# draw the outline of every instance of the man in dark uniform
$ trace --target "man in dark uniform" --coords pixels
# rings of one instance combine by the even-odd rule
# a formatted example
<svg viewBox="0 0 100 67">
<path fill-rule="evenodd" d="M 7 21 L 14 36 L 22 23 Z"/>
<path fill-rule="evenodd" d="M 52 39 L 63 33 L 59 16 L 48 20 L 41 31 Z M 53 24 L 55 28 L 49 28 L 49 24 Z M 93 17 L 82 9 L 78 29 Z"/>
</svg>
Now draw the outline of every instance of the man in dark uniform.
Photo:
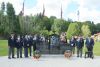
<svg viewBox="0 0 100 67">
<path fill-rule="evenodd" d="M 24 55 L 26 59 L 28 56 L 28 46 L 29 48 L 28 41 L 28 37 L 29 36 L 25 35 L 24 40 L 23 44 L 24 42 Z"/>
<path fill-rule="evenodd" d="M 13 59 L 14 57 L 15 59 L 14 54 L 15 42 L 14 38 L 15 40 L 14 35 L 15 34 L 11 34 L 11 35 L 8 40 L 8 59 L 11 59 L 11 54 Z"/>
<path fill-rule="evenodd" d="M 88 54 L 88 57 L 92 57 L 93 52 L 94 40 L 91 36 L 91 38 L 87 37 L 89 38 L 86 38 L 86 42 L 85 42 L 88 52 L 91 52 L 91 54 Z"/>
<path fill-rule="evenodd" d="M 23 48 L 23 38 L 24 40 L 23 36 L 19 37 L 21 38 L 20 45 L 21 43 L 20 48 L 20 58 L 22 58 L 22 54 Z"/>
<path fill-rule="evenodd" d="M 17 58 L 19 58 L 19 54 L 21 59 L 22 57 L 22 48 L 23 44 L 22 39 L 20 36 L 21 35 L 18 35 L 16 40 L 17 44 L 16 46 L 17 48 Z"/>
<path fill-rule="evenodd" d="M 33 40 L 33 52 L 35 52 L 36 48 L 36 45 L 37 35 L 34 35 Z M 33 54 L 34 54 L 35 53 L 33 53 Z"/>
<path fill-rule="evenodd" d="M 82 37 L 78 37 L 77 41 L 76 41 L 77 53 L 77 57 L 82 57 L 83 49 L 84 45 L 84 41 Z"/>
<path fill-rule="evenodd" d="M 28 36 L 28 40 L 29 48 L 28 46 L 30 55 L 31 57 L 32 53 L 31 55 L 32 52 L 32 48 L 31 48 L 33 44 L 33 39 L 31 35 Z"/>
</svg>

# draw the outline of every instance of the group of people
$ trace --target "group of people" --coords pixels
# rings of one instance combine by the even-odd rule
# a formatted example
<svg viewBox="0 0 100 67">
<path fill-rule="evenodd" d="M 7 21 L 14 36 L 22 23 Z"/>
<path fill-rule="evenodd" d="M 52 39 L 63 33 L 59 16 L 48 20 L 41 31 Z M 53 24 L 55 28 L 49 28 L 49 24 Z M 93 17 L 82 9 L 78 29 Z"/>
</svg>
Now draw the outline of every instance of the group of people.
<svg viewBox="0 0 100 67">
<path fill-rule="evenodd" d="M 76 49 L 77 53 L 77 57 L 82 57 L 84 45 L 84 43 L 87 50 L 87 52 L 92 52 L 93 53 L 94 40 L 93 37 L 87 37 L 85 40 L 82 36 L 78 36 L 76 37 L 72 36 L 72 38 L 68 41 L 63 35 L 62 42 L 68 43 L 67 44 L 68 46 L 69 44 L 72 49 L 72 53 L 75 54 L 75 47 L 77 50 Z M 88 57 L 91 57 L 93 55 L 90 56 L 89 54 Z"/>
<path fill-rule="evenodd" d="M 17 50 L 16 49 L 17 57 L 18 58 L 22 58 L 23 50 L 24 47 L 24 57 L 26 58 L 30 56 L 32 56 L 32 51 L 34 51 L 38 49 L 37 47 L 36 49 L 36 44 L 39 44 L 41 38 L 41 41 L 44 41 L 44 37 L 39 38 L 39 36 L 35 35 L 34 36 L 30 35 L 21 36 L 19 35 L 11 34 L 9 38 L 8 39 L 8 57 L 9 59 L 14 58 L 15 58 L 15 47 Z M 33 46 L 33 50 L 32 48 Z M 33 42 L 34 42 L 34 43 L 33 44 Z M 29 55 L 28 56 L 28 54 L 29 54 Z"/>
<path fill-rule="evenodd" d="M 31 36 L 33 35 L 26 35 L 24 36 L 12 34 L 11 35 L 8 39 L 8 49 L 9 47 L 8 54 L 8 59 L 15 58 L 15 47 L 17 49 L 16 52 L 17 58 L 22 58 L 23 57 L 22 54 L 24 53 L 24 57 L 26 58 L 30 56 L 32 56 L 32 53 L 34 56 L 34 53 L 33 52 L 40 49 L 37 48 L 37 44 L 39 44 L 43 42 L 47 42 L 46 41 L 45 37 L 41 36 L 41 37 L 37 35 Z M 69 44 L 70 45 L 72 49 L 72 53 L 75 54 L 75 48 L 77 48 L 77 57 L 82 57 L 84 44 L 86 45 L 87 51 L 89 51 L 93 52 L 94 40 L 92 37 L 88 37 L 85 39 L 81 36 L 79 36 L 76 38 L 72 36 L 72 38 L 68 41 L 66 37 L 64 36 L 66 35 L 63 35 L 59 37 L 59 39 L 52 36 L 50 41 L 46 40 L 49 42 L 52 41 L 50 45 L 50 42 L 49 45 L 52 46 L 55 41 L 53 40 L 59 41 L 59 42 L 55 44 L 57 44 L 61 42 L 61 43 L 65 44 Z M 52 48 L 54 47 L 49 47 Z M 48 37 L 47 39 L 49 39 Z M 24 47 L 24 51 L 23 50 Z M 61 44 L 60 45 L 61 47 Z"/>
<path fill-rule="evenodd" d="M 87 37 L 84 41 L 83 37 L 79 36 L 76 40 L 76 44 L 77 52 L 77 57 L 82 57 L 84 44 L 85 44 L 86 49 L 87 47 L 87 52 L 90 52 L 88 51 L 93 52 L 94 40 L 92 37 Z M 74 43 L 75 39 L 73 37 L 70 41 L 71 46 L 72 44 L 73 50 L 73 54 L 75 51 L 75 41 Z M 85 40 L 86 40 L 86 41 L 85 42 Z M 74 44 L 74 45 L 73 46 L 73 44 Z M 91 56 L 90 55 L 90 57 L 91 57 Z"/>
</svg>

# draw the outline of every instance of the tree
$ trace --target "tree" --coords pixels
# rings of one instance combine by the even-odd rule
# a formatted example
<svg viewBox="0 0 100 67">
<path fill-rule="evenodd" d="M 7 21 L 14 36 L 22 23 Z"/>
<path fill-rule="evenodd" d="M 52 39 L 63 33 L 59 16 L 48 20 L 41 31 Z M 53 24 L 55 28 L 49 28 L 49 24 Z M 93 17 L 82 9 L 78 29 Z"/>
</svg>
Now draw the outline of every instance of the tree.
<svg viewBox="0 0 100 67">
<path fill-rule="evenodd" d="M 0 33 L 3 34 L 4 34 L 5 24 L 5 14 L 4 16 L 5 8 L 5 3 L 3 1 L 1 5 L 0 16 Z"/>
<path fill-rule="evenodd" d="M 92 35 L 96 33 L 96 27 L 93 21 L 86 21 L 82 24 L 85 24 L 89 25 L 90 29 Z"/>
<path fill-rule="evenodd" d="M 94 26 L 96 26 L 96 33 L 100 32 L 100 23 L 98 23 Z"/>
<path fill-rule="evenodd" d="M 69 27 L 67 31 L 67 38 L 69 39 L 73 36 L 77 36 L 81 34 L 81 32 L 80 34 L 81 30 L 78 24 L 79 23 L 70 23 Z"/>
<path fill-rule="evenodd" d="M 68 29 L 69 23 L 64 20 L 60 19 L 56 19 L 55 18 L 54 23 L 52 26 L 52 31 L 54 31 L 60 34 L 62 32 L 64 32 Z"/>
<path fill-rule="evenodd" d="M 21 34 L 24 34 L 24 17 L 20 15 L 19 14 L 18 19 L 19 19 L 20 31 Z"/>
<path fill-rule="evenodd" d="M 50 31 L 51 29 L 52 24 L 47 16 L 41 16 L 41 12 L 40 14 L 35 15 L 32 21 L 33 23 L 33 28 L 34 32 L 41 33 L 38 31 L 46 30 Z"/>
<path fill-rule="evenodd" d="M 19 14 L 19 20 L 20 30 L 21 34 L 32 34 L 33 32 L 33 19 L 34 19 L 31 15 L 29 16 L 20 16 Z M 35 25 L 34 24 L 34 26 L 35 26 Z"/>
<path fill-rule="evenodd" d="M 44 30 L 40 31 L 42 35 L 46 36 L 45 37 L 49 36 L 49 34 L 48 30 Z"/>
<path fill-rule="evenodd" d="M 91 33 L 92 35 L 96 33 L 96 26 L 92 20 L 90 27 Z"/>
<path fill-rule="evenodd" d="M 50 31 L 51 29 L 51 24 L 48 17 L 47 16 L 43 16 L 43 17 L 40 22 L 39 24 L 41 28 L 41 30 L 46 30 Z"/>
<path fill-rule="evenodd" d="M 68 31 L 67 32 L 67 37 L 70 38 L 71 38 L 71 36 L 79 35 L 83 34 L 85 37 L 90 35 L 93 34 L 100 32 L 100 23 L 96 24 L 93 23 L 95 22 L 87 21 L 83 22 L 85 23 L 81 23 L 76 21 L 72 21 L 72 19 L 68 19 L 67 21 L 63 19 L 58 19 L 54 16 L 51 16 L 49 19 L 47 16 L 43 16 L 43 14 L 41 13 L 39 13 L 33 16 L 31 15 L 29 16 L 15 15 L 15 11 L 13 5 L 11 3 L 7 3 L 6 7 L 4 2 L 2 2 L 0 9 L 0 35 L 5 34 L 3 35 L 8 35 L 13 32 L 15 33 L 28 34 L 37 33 L 41 33 L 47 36 L 47 34 L 51 33 L 49 34 L 51 34 L 55 32 L 56 34 L 60 34 L 60 33 Z"/>
<path fill-rule="evenodd" d="M 54 16 L 50 16 L 49 21 L 50 19 L 51 26 L 53 24 L 55 19 L 58 19 Z"/>
<path fill-rule="evenodd" d="M 34 34 L 35 33 L 39 33 L 43 28 L 43 24 L 41 23 L 43 23 L 43 19 L 41 15 L 41 12 L 40 14 L 34 15 L 33 19 L 32 20 L 32 25 Z"/>
<path fill-rule="evenodd" d="M 8 32 L 9 34 L 13 32 L 14 33 L 20 33 L 20 25 L 18 16 L 15 15 L 15 11 L 12 4 L 11 3 L 7 3 L 7 18 L 8 28 Z"/>
<path fill-rule="evenodd" d="M 20 23 L 19 16 L 16 16 L 16 19 L 15 24 L 16 24 L 14 28 L 15 28 L 15 33 L 20 34 L 21 32 Z"/>
<path fill-rule="evenodd" d="M 91 31 L 90 30 L 89 25 L 83 24 L 81 29 L 84 37 L 90 36 L 91 35 Z"/>
<path fill-rule="evenodd" d="M 33 30 L 33 29 L 32 25 L 33 27 L 32 22 L 32 16 L 25 16 L 24 19 L 24 32 L 27 34 L 32 34 Z"/>
<path fill-rule="evenodd" d="M 9 30 L 8 29 L 9 32 L 7 33 L 10 33 L 15 32 L 16 27 L 15 29 L 16 21 L 15 23 L 16 20 L 15 11 L 12 4 L 8 3 L 7 4 L 7 17 L 8 21 L 6 22 L 8 22 L 8 26 Z"/>
<path fill-rule="evenodd" d="M 68 19 L 67 21 L 71 23 L 72 21 L 73 23 L 73 20 L 69 18 Z"/>
<path fill-rule="evenodd" d="M 3 1 L 1 5 L 1 10 L 3 13 L 4 15 L 5 9 L 5 3 Z"/>
</svg>

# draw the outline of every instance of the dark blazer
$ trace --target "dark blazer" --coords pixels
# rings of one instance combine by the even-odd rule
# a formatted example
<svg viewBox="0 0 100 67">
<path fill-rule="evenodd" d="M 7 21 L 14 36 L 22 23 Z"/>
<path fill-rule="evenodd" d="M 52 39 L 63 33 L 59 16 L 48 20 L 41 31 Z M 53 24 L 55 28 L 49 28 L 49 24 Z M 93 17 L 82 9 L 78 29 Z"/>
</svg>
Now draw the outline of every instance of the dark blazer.
<svg viewBox="0 0 100 67">
<path fill-rule="evenodd" d="M 20 48 L 21 42 L 17 40 L 16 43 L 16 47 L 19 48 Z"/>
<path fill-rule="evenodd" d="M 82 37 L 80 40 L 81 47 L 84 47 L 84 39 Z"/>
<path fill-rule="evenodd" d="M 24 48 L 29 47 L 28 41 L 25 37 L 23 40 L 23 44 Z"/>
<path fill-rule="evenodd" d="M 33 44 L 33 38 L 31 36 L 28 40 L 29 47 L 30 46 L 34 45 Z"/>
<path fill-rule="evenodd" d="M 15 41 L 13 37 L 13 40 L 10 36 L 8 39 L 8 46 L 13 47 L 15 47 Z"/>
<path fill-rule="evenodd" d="M 23 46 L 23 41 L 24 41 L 22 37 L 21 38 L 21 43 L 20 41 L 22 48 Z"/>
<path fill-rule="evenodd" d="M 22 40 L 20 39 L 19 41 L 17 38 L 16 43 L 16 47 L 18 48 L 22 48 L 23 44 Z"/>
<path fill-rule="evenodd" d="M 85 43 L 87 47 L 95 46 L 94 45 L 94 41 L 91 37 L 90 42 L 88 38 L 86 38 L 86 42 Z"/>
<path fill-rule="evenodd" d="M 78 40 L 80 41 L 76 41 L 76 44 L 77 48 L 82 48 L 84 45 L 84 40 L 82 39 Z"/>
</svg>

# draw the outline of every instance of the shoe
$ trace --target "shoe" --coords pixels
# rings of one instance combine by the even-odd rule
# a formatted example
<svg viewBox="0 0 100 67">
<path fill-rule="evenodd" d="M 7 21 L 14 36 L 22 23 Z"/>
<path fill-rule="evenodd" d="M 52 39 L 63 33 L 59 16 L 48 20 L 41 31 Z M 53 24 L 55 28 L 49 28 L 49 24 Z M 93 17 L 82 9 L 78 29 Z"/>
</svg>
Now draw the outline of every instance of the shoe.
<svg viewBox="0 0 100 67">
<path fill-rule="evenodd" d="M 11 59 L 9 56 L 8 59 Z"/>
<path fill-rule="evenodd" d="M 21 56 L 20 58 L 22 58 Z"/>
<path fill-rule="evenodd" d="M 27 57 L 29 56 L 25 57 L 25 58 L 29 58 Z"/>
<path fill-rule="evenodd" d="M 17 58 L 13 57 L 11 58 L 15 59 Z"/>
</svg>

